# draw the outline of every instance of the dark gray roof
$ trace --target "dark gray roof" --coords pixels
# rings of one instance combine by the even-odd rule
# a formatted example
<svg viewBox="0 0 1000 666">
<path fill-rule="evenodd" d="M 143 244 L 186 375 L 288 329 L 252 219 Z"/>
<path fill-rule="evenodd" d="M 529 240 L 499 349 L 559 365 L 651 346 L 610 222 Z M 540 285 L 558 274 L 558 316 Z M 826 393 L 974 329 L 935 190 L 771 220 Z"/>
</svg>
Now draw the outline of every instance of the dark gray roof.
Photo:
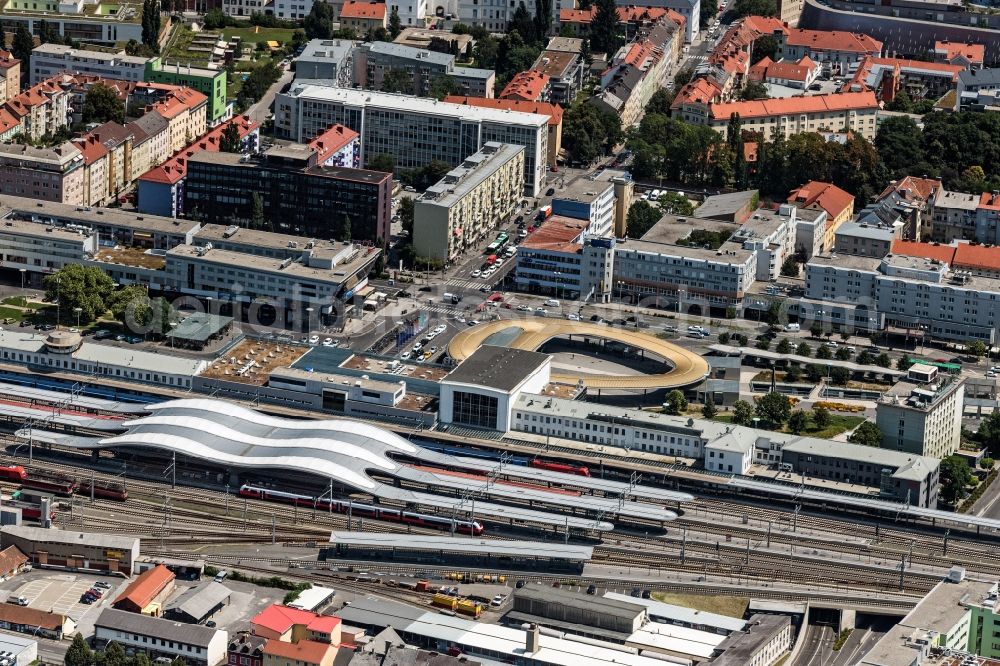
<svg viewBox="0 0 1000 666">
<path fill-rule="evenodd" d="M 193 625 L 110 608 L 106 608 L 100 615 L 95 623 L 95 628 L 104 628 L 134 634 L 152 636 L 169 641 L 173 641 L 206 648 L 219 630 L 197 625 Z"/>
<path fill-rule="evenodd" d="M 33 541 L 73 545 L 76 544 L 118 550 L 138 551 L 139 545 L 139 538 L 122 535 L 70 531 L 52 528 L 46 528 L 27 526 L 11 526 L 2 527 L 1 534 Z"/>
<path fill-rule="evenodd" d="M 747 190 L 708 196 L 704 201 L 695 211 L 694 216 L 700 218 L 718 219 L 722 217 L 726 219 L 743 209 L 758 194 L 757 190 Z"/>
<path fill-rule="evenodd" d="M 427 651 L 412 647 L 390 647 L 388 653 L 355 653 L 349 664 L 353 666 L 475 666 L 481 662 L 434 652 Z"/>
<path fill-rule="evenodd" d="M 790 617 L 785 615 L 772 615 L 759 614 L 752 616 L 747 622 L 752 628 L 747 632 L 734 632 L 717 647 L 724 652 L 711 663 L 715 666 L 742 666 L 752 662 L 755 655 L 780 632 L 790 625 Z"/>
<path fill-rule="evenodd" d="M 572 607 L 589 610 L 591 612 L 633 620 L 637 616 L 645 614 L 647 610 L 644 606 L 614 599 L 571 591 L 540 584 L 531 584 L 523 587 L 515 592 L 515 597 L 557 604 L 561 606 Z"/>
<path fill-rule="evenodd" d="M 228 600 L 231 594 L 229 588 L 213 581 L 208 581 L 197 586 L 190 588 L 183 594 L 175 599 L 167 605 L 166 610 L 185 614 L 197 621 L 203 618 L 219 605 Z"/>
<path fill-rule="evenodd" d="M 547 361 L 548 355 L 536 352 L 489 345 L 484 345 L 478 349 L 444 379 L 449 382 L 472 384 L 504 391 L 511 391 Z"/>
<path fill-rule="evenodd" d="M 169 333 L 169 337 L 182 340 L 188 340 L 198 342 L 204 342 L 232 323 L 233 317 L 214 314 L 200 313 L 194 313 L 179 322 Z"/>
<path fill-rule="evenodd" d="M 959 81 L 966 86 L 991 86 L 1000 85 L 1000 68 L 986 68 L 978 70 L 964 70 L 959 73 Z"/>
</svg>

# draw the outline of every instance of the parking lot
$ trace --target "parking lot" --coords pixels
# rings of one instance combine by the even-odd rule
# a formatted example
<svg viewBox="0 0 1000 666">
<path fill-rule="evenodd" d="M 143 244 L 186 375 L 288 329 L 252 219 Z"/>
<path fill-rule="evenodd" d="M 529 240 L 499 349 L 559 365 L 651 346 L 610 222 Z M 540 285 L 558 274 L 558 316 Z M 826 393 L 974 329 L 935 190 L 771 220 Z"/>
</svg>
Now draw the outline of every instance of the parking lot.
<svg viewBox="0 0 1000 666">
<path fill-rule="evenodd" d="M 4 589 L 5 600 L 11 600 L 22 595 L 27 600 L 29 608 L 66 615 L 79 624 L 84 615 L 93 610 L 93 619 L 101 612 L 97 608 L 106 606 L 119 592 L 124 583 L 121 579 L 114 579 L 69 573 L 31 572 L 31 579 L 25 580 L 26 576 L 20 576 L 12 581 L 13 587 Z M 104 580 L 112 586 L 101 600 L 91 605 L 80 603 L 81 596 L 99 580 Z"/>
</svg>

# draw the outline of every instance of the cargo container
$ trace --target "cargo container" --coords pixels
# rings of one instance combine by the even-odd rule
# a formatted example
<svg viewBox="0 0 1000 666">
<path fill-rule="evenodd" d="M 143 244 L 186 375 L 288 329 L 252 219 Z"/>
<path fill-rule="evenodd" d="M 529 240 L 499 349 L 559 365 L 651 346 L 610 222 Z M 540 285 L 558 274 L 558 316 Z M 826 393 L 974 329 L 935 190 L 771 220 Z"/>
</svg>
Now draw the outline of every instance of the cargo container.
<svg viewBox="0 0 1000 666">
<path fill-rule="evenodd" d="M 459 613 L 478 619 L 480 617 L 482 610 L 482 604 L 466 599 L 462 599 L 464 600 L 458 601 L 455 610 Z"/>
<path fill-rule="evenodd" d="M 430 591 L 430 585 L 429 581 L 425 580 L 421 580 L 416 583 L 415 587 L 416 591 L 425 592 Z"/>
<path fill-rule="evenodd" d="M 441 593 L 433 595 L 432 605 L 454 611 L 458 602 L 457 599 L 446 594 L 439 594 Z"/>
</svg>

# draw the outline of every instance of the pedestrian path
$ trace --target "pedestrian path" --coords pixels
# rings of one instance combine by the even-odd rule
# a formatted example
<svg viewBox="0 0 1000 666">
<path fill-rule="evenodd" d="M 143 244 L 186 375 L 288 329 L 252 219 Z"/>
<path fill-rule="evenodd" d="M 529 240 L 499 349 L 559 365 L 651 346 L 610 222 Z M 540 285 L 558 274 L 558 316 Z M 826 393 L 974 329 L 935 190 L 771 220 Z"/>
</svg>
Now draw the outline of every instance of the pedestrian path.
<svg viewBox="0 0 1000 666">
<path fill-rule="evenodd" d="M 446 281 L 446 286 L 451 286 L 472 289 L 480 289 L 488 284 L 479 280 L 467 279 L 453 278 Z"/>
</svg>

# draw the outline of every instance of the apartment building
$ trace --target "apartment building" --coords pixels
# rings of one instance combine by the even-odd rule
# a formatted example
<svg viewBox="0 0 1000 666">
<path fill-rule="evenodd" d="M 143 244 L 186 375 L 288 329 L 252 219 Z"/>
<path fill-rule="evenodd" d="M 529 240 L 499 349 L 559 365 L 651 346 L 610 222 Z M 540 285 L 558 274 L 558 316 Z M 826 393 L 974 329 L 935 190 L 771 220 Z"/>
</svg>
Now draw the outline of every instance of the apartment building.
<svg viewBox="0 0 1000 666">
<path fill-rule="evenodd" d="M 237 128 L 241 141 L 240 153 L 254 152 L 259 144 L 259 126 L 246 116 L 236 116 L 212 129 L 171 158 L 152 167 L 138 177 L 137 191 L 138 195 L 137 205 L 140 212 L 173 217 L 184 213 L 183 183 L 187 173 L 187 160 L 193 155 L 202 151 L 220 151 L 222 137 L 228 125 L 234 124 Z M 144 117 L 153 115 L 147 112 Z"/>
<path fill-rule="evenodd" d="M 582 177 L 567 184 L 551 200 L 553 214 L 587 221 L 589 234 L 595 236 L 611 236 L 615 228 L 615 209 L 617 184 L 610 179 Z"/>
<path fill-rule="evenodd" d="M 85 163 L 80 151 L 69 141 L 53 148 L 38 148 L 24 144 L 0 144 L 0 194 L 33 198 L 38 200 L 80 205 L 85 204 Z"/>
<path fill-rule="evenodd" d="M 683 28 L 686 23 L 685 18 L 673 10 L 662 7 L 629 6 L 618 6 L 619 25 L 624 29 L 626 39 L 632 41 L 640 30 L 650 28 L 661 20 L 670 20 Z M 560 8 L 558 20 L 560 33 L 567 31 L 573 34 L 576 39 L 585 38 L 590 35 L 591 25 L 597 12 L 597 6 L 591 5 L 588 9 Z M 555 37 L 551 39 L 568 39 L 564 37 Z"/>
<path fill-rule="evenodd" d="M 169 139 L 169 122 L 155 110 L 144 115 L 135 121 L 128 123 L 126 127 L 133 137 L 130 180 L 135 181 L 143 174 L 166 161 L 171 155 Z"/>
<path fill-rule="evenodd" d="M 0 20 L 8 32 L 13 32 L 22 26 L 32 35 L 40 35 L 43 26 L 60 36 L 78 41 L 111 45 L 130 41 L 142 42 L 141 7 L 129 1 L 114 5 L 99 5 L 79 0 L 8 0 L 0 9 Z"/>
<path fill-rule="evenodd" d="M 35 85 L 60 74 L 80 74 L 110 79 L 134 82 L 144 81 L 149 58 L 128 55 L 122 50 L 95 50 L 74 48 L 68 45 L 52 43 L 46 43 L 34 48 L 31 53 L 29 83 Z"/>
<path fill-rule="evenodd" d="M 390 173 L 327 165 L 320 161 L 316 151 L 302 145 L 273 146 L 262 154 L 248 157 L 237 153 L 199 151 L 187 158 L 184 192 L 184 208 L 188 214 L 206 222 L 246 226 L 253 224 L 255 194 L 263 208 L 263 222 L 271 231 L 319 238 L 368 241 L 381 246 L 388 240 L 391 217 L 392 178 Z"/>
<path fill-rule="evenodd" d="M 911 99 L 920 100 L 924 99 L 937 100 L 946 93 L 957 88 L 958 75 L 966 69 L 961 65 L 956 65 L 895 58 L 881 58 L 865 56 L 850 82 L 843 89 L 850 91 L 871 90 L 875 92 L 879 100 L 889 104 L 901 92 L 906 92 Z"/>
<path fill-rule="evenodd" d="M 939 188 L 936 193 L 929 210 L 930 226 L 929 233 L 923 233 L 922 238 L 936 242 L 948 243 L 954 240 L 977 240 L 977 211 L 979 207 L 980 195 L 951 191 Z"/>
<path fill-rule="evenodd" d="M 967 69 L 980 69 L 984 66 L 985 54 L 985 46 L 981 44 L 975 44 L 936 40 L 932 53 L 936 62 L 961 65 Z"/>
<path fill-rule="evenodd" d="M 499 98 L 507 100 L 529 102 L 549 101 L 550 93 L 549 87 L 550 77 L 546 74 L 531 69 L 515 74 L 499 94 Z"/>
<path fill-rule="evenodd" d="M 787 202 L 797 208 L 809 210 L 820 210 L 826 213 L 827 221 L 822 244 L 822 252 L 829 252 L 834 248 L 836 232 L 843 224 L 852 218 L 854 210 L 854 196 L 832 184 L 816 181 L 811 181 L 790 192 Z"/>
<path fill-rule="evenodd" d="M 400 19 L 401 26 L 425 26 L 425 18 L 428 13 L 428 4 L 427 0 L 399 0 L 398 2 L 389 2 L 389 9 L 390 17 L 393 10 L 396 11 Z"/>
<path fill-rule="evenodd" d="M 770 57 L 766 56 L 749 68 L 749 76 L 750 80 L 802 90 L 806 90 L 818 77 L 821 73 L 821 65 L 806 56 L 797 61 L 780 59 L 774 62 Z"/>
<path fill-rule="evenodd" d="M 160 114 L 168 123 L 169 144 L 171 152 L 175 152 L 187 145 L 195 138 L 204 134 L 208 127 L 208 98 L 200 92 L 191 88 L 183 88 L 151 106 L 147 111 L 154 111 Z"/>
<path fill-rule="evenodd" d="M 482 149 L 470 156 L 438 182 L 430 187 L 415 200 L 414 212 L 413 245 L 417 255 L 425 258 L 447 261 L 480 244 L 502 223 L 507 221 L 517 209 L 523 197 L 524 146 L 487 142 Z"/>
<path fill-rule="evenodd" d="M 37 141 L 45 134 L 53 134 L 69 124 L 69 103 L 70 93 L 62 87 L 60 77 L 55 77 L 41 82 L 10 98 L 4 104 L 4 109 L 20 123 L 20 131 L 33 141 Z"/>
<path fill-rule="evenodd" d="M 883 43 L 865 34 L 841 31 L 809 30 L 784 26 L 771 34 L 777 43 L 777 57 L 797 61 L 807 56 L 813 61 L 822 65 L 825 74 L 846 75 L 852 73 L 865 57 L 880 57 Z"/>
<path fill-rule="evenodd" d="M 700 17 L 701 7 L 700 0 L 647 0 L 643 5 L 653 8 L 663 7 L 672 10 L 684 18 L 684 41 L 687 43 L 692 43 L 700 33 Z"/>
<path fill-rule="evenodd" d="M 589 223 L 584 220 L 553 215 L 516 247 L 516 284 L 519 292 L 550 295 L 560 298 L 598 302 L 610 302 L 613 287 L 615 240 L 611 237 L 597 237 L 589 235 Z"/>
<path fill-rule="evenodd" d="M 687 102 L 681 107 L 685 118 L 696 123 L 699 118 L 705 118 L 705 123 L 720 133 L 725 133 L 732 114 L 739 114 L 745 131 L 760 132 L 771 139 L 780 135 L 787 139 L 794 134 L 805 132 L 840 131 L 853 131 L 869 140 L 874 140 L 876 129 L 876 116 L 880 106 L 873 92 L 867 91 L 713 104 L 709 103 L 706 110 L 699 112 L 687 107 L 697 107 L 699 102 Z"/>
<path fill-rule="evenodd" d="M 907 379 L 899 382 L 881 396 L 876 405 L 876 423 L 883 436 L 881 448 L 908 452 L 936 458 L 944 458 L 956 452 L 960 446 L 964 398 L 964 379 L 938 374 L 936 367 L 919 365 L 911 366 Z"/>
<path fill-rule="evenodd" d="M 113 641 L 128 650 L 146 654 L 151 660 L 161 657 L 172 660 L 181 659 L 193 666 L 214 666 L 225 660 L 228 641 L 226 631 L 194 625 L 109 608 L 105 608 L 94 623 L 95 632 L 94 639 L 96 645 L 102 647 Z"/>
<path fill-rule="evenodd" d="M 355 83 L 369 89 L 381 90 L 385 76 L 390 72 L 406 72 L 411 82 L 409 93 L 421 97 L 430 96 L 436 82 L 443 77 L 449 77 L 458 88 L 458 95 L 493 98 L 495 75 L 494 70 L 455 66 L 455 56 L 449 53 L 443 53 L 387 42 L 367 42 L 357 47 L 353 53 Z"/>
<path fill-rule="evenodd" d="M 28 273 L 50 274 L 55 272 L 66 265 L 81 263 L 98 249 L 98 237 L 96 233 L 49 226 L 30 221 L 6 218 L 0 221 L 0 250 L 5 268 L 16 270 L 24 269 Z"/>
<path fill-rule="evenodd" d="M 388 11 L 385 3 L 368 2 L 349 0 L 343 4 L 340 13 L 340 22 L 341 28 L 354 30 L 356 34 L 362 36 L 377 28 L 385 28 L 387 25 Z"/>
<path fill-rule="evenodd" d="M 213 127 L 233 115 L 227 97 L 227 73 L 225 69 L 216 69 L 197 67 L 187 64 L 183 65 L 179 63 L 169 64 L 158 58 L 153 58 L 147 64 L 144 81 L 187 87 L 199 92 L 207 98 L 206 121 Z"/>
<path fill-rule="evenodd" d="M 894 241 L 891 250 L 893 254 L 924 258 L 930 260 L 936 260 L 946 264 L 954 271 L 984 277 L 1000 278 L 1000 247 L 975 244 L 963 241 L 955 241 L 947 245 L 935 243 L 904 241 Z"/>
<path fill-rule="evenodd" d="M 548 95 L 547 101 L 565 105 L 571 104 L 575 99 L 583 84 L 585 76 L 585 64 L 579 52 L 547 49 L 540 53 L 530 70 L 545 78 Z"/>
<path fill-rule="evenodd" d="M 20 90 L 21 66 L 21 61 L 13 56 L 9 51 L 0 50 L 0 105 L 17 95 Z"/>
<path fill-rule="evenodd" d="M 524 146 L 524 185 L 526 195 L 539 196 L 545 182 L 549 116 L 477 106 L 453 104 L 417 97 L 308 84 L 293 84 L 289 91 L 277 95 L 275 103 L 275 126 L 277 137 L 301 141 L 318 133 L 336 122 L 360 133 L 364 164 L 377 154 L 386 153 L 394 158 L 397 169 L 421 167 L 435 159 L 456 166 L 488 142 L 507 143 Z"/>
</svg>

